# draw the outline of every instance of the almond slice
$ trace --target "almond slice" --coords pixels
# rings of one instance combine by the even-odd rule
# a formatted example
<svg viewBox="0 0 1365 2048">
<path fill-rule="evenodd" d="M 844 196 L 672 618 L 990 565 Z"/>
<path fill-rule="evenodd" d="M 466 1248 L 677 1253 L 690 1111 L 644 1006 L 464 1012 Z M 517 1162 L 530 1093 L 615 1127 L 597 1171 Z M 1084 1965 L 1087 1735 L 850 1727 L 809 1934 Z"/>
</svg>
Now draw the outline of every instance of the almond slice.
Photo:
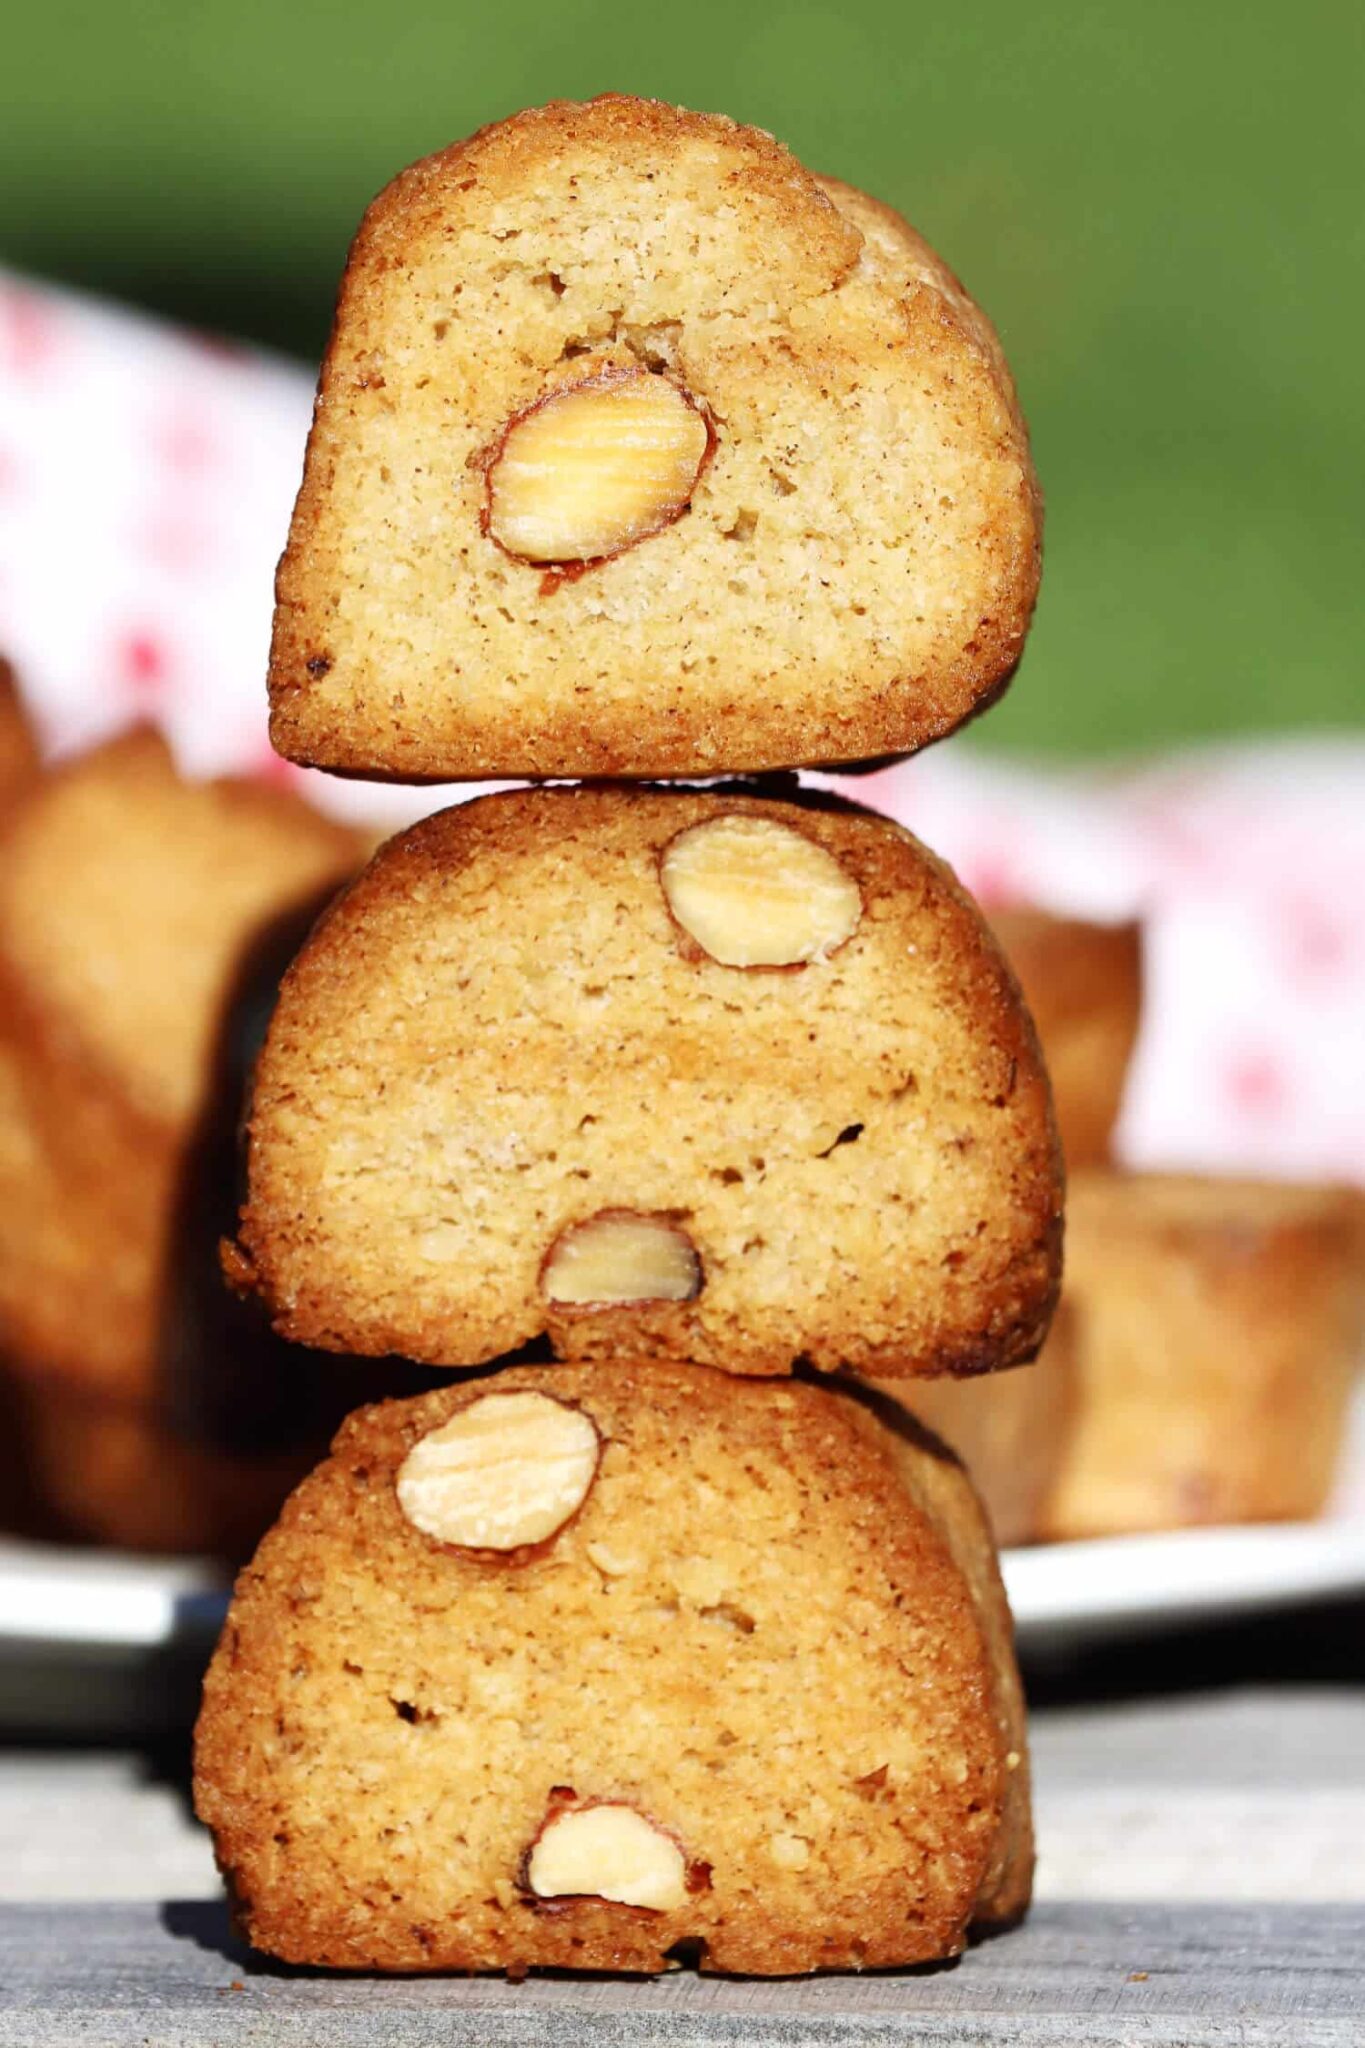
<svg viewBox="0 0 1365 2048">
<path fill-rule="evenodd" d="M 696 1298 L 703 1279 L 698 1254 L 684 1231 L 668 1217 L 627 1211 L 605 1211 L 563 1232 L 552 1247 L 542 1267 L 542 1285 L 549 1301 L 565 1306 L 604 1307 L 654 1301 L 683 1301 Z"/>
<path fill-rule="evenodd" d="M 680 832 L 665 849 L 660 868 L 663 891 L 675 921 L 703 952 L 722 965 L 741 968 L 796 966 L 824 957 L 846 942 L 858 926 L 863 908 L 861 892 L 840 862 L 807 835 L 779 821 L 747 813 L 723 814 Z"/>
<path fill-rule="evenodd" d="M 486 531 L 507 554 L 539 565 L 578 564 L 609 558 L 674 522 L 687 507 L 711 446 L 711 430 L 699 409 L 671 377 L 639 367 L 613 367 L 549 394 L 511 421 L 487 471 Z"/>
<path fill-rule="evenodd" d="M 683 1852 L 674 1838 L 626 1803 L 607 1802 L 568 1807 L 553 1815 L 544 1825 L 525 1860 L 525 1885 L 537 1898 L 592 1897 L 662 1912 L 679 1909 L 687 1899 L 687 1867 Z"/>
<path fill-rule="evenodd" d="M 441 1542 L 462 1548 L 506 1552 L 548 1541 L 577 1513 L 593 1484 L 601 1454 L 601 1441 L 593 1421 L 580 1409 L 533 1390 L 483 1395 L 457 1411 L 448 1422 L 424 1436 L 407 1456 L 397 1475 L 397 1496 L 404 1515 L 417 1529 Z"/>
</svg>

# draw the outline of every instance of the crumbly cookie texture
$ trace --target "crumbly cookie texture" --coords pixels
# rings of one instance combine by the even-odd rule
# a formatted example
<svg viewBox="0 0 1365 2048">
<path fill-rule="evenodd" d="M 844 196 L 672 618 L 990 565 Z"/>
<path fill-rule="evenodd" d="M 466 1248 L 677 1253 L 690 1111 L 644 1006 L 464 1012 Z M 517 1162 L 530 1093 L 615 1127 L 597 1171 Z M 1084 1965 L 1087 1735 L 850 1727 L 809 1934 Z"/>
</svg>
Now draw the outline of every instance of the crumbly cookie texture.
<svg viewBox="0 0 1365 2048">
<path fill-rule="evenodd" d="M 317 928 L 287 977 L 256 1074 L 245 1205 L 229 1274 L 264 1297 L 281 1333 L 307 1344 L 442 1365 L 479 1364 L 547 1332 L 559 1356 L 671 1356 L 745 1373 L 785 1373 L 796 1360 L 880 1376 L 983 1371 L 1033 1354 L 1045 1331 L 1059 1277 L 1061 1182 L 1045 1074 L 1018 991 L 981 917 L 944 867 L 895 824 L 848 806 L 814 807 L 736 792 L 582 788 L 505 793 L 438 814 L 389 844 Z M 752 926 L 742 892 L 711 891 L 708 923 L 680 923 L 666 884 L 669 855 L 717 826 L 800 843 L 832 888 L 838 940 L 786 965 L 733 965 L 719 931 Z"/>
<path fill-rule="evenodd" d="M 400 779 L 717 773 L 858 760 L 916 748 L 950 731 L 1001 692 L 1020 657 L 1039 581 L 1041 508 L 1024 425 L 995 331 L 942 262 L 898 215 L 845 185 L 812 176 L 773 138 L 727 119 L 620 96 L 523 112 L 408 168 L 374 201 L 351 250 L 278 590 L 270 684 L 274 744 L 294 761 Z"/>
<path fill-rule="evenodd" d="M 206 1685 L 196 1744 L 196 1810 L 211 1829 L 242 1932 L 256 1947 L 293 1963 L 384 1970 L 665 1969 L 679 1950 L 708 1970 L 764 1974 L 911 1964 L 959 1952 L 970 1928 L 1015 1920 L 1028 1905 L 1032 1852 L 1023 1714 L 1003 1593 L 985 1525 L 960 1466 L 888 1404 L 800 1380 L 773 1387 L 685 1367 L 631 1363 L 530 1367 L 355 1414 L 243 1573 Z M 536 1396 L 587 1418 L 602 1445 L 600 1469 L 580 1510 L 541 1545 L 500 1558 L 449 1545 L 416 1528 L 402 1510 L 399 1477 L 423 1444 L 489 1395 L 510 1401 Z"/>
<path fill-rule="evenodd" d="M 189 1263 L 187 1182 L 214 1100 L 226 1015 L 243 964 L 268 928 L 346 878 L 363 860 L 363 840 L 317 815 L 298 796 L 236 781 L 197 784 L 179 775 L 162 739 L 138 729 L 35 779 L 5 816 L 0 837 L 0 1314 L 15 1367 L 121 1400 L 151 1401 L 171 1322 L 171 1296 Z"/>
<path fill-rule="evenodd" d="M 1044 1049 L 1067 1167 L 1074 1170 L 1108 1163 L 1141 1020 L 1143 989 L 1142 925 L 1135 921 L 1104 924 L 1055 916 L 1033 907 L 1018 906 L 990 911 L 990 923 L 1020 981 Z"/>
</svg>

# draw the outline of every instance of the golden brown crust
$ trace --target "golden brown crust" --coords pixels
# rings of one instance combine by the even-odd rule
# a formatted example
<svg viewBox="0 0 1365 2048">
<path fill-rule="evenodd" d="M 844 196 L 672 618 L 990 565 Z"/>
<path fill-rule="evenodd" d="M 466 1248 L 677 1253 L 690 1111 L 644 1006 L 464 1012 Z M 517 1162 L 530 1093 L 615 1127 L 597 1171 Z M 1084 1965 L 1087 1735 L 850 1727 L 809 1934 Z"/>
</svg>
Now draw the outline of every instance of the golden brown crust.
<svg viewBox="0 0 1365 2048">
<path fill-rule="evenodd" d="M 516 1369 L 498 1376 L 499 1391 L 532 1386 L 585 1407 L 608 1443 L 599 1479 L 583 1512 L 538 1559 L 497 1566 L 428 1543 L 403 1520 L 393 1478 L 413 1443 L 478 1391 L 461 1386 L 354 1415 L 243 1574 L 207 1683 L 196 1743 L 196 1794 L 248 1940 L 289 1962 L 386 1970 L 573 1968 L 662 1971 L 675 1943 L 699 1944 L 702 1969 L 761 1974 L 908 1964 L 958 1952 L 972 1923 L 1016 1915 L 1027 1900 L 1026 1767 L 1007 1763 L 1018 1722 L 1017 1680 L 988 1541 L 960 1470 L 919 1433 L 881 1420 L 845 1392 L 793 1381 L 769 1388 L 690 1368 L 592 1365 Z M 677 1840 L 701 1881 L 678 1910 L 656 1911 L 585 1898 L 539 1903 L 518 1884 L 526 1850 L 565 1786 L 582 1802 L 625 1802 Z"/>
<path fill-rule="evenodd" d="M 859 1399 L 883 1443 L 889 1432 L 891 1449 L 902 1483 L 920 1508 L 940 1530 L 956 1565 L 969 1585 L 993 1672 L 992 1702 L 1002 1763 L 1000 1826 L 973 1905 L 973 1927 L 980 1931 L 1001 1929 L 1020 1920 L 1030 1903 L 1035 1862 L 1027 1709 L 1015 1655 L 1014 1630 L 990 1521 L 974 1478 L 957 1455 L 903 1406 L 894 1388 L 859 1389 Z M 1006 1382 L 1017 1375 L 1001 1374 L 982 1380 L 935 1383 L 961 1393 Z M 933 1389 L 920 1385 L 899 1391 L 913 1400 Z"/>
<path fill-rule="evenodd" d="M 1078 1381 L 1073 1426 L 1065 1433 L 1063 1461 L 1039 1520 L 1042 1537 L 1064 1539 L 1209 1523 L 1306 1518 L 1320 1512 L 1332 1482 L 1365 1331 L 1365 1203 L 1357 1190 L 1198 1177 L 1091 1173 L 1074 1177 L 1068 1207 L 1067 1299 L 1074 1322 Z"/>
<path fill-rule="evenodd" d="M 1020 438 L 1026 439 L 1027 432 L 1012 376 L 997 331 L 981 307 L 970 296 L 962 282 L 919 232 L 896 209 L 840 179 L 821 175 L 815 181 L 844 217 L 856 225 L 864 240 L 864 260 L 879 267 L 885 280 L 906 298 L 926 284 L 950 304 L 963 329 L 989 362 L 1013 415 Z M 1041 530 L 1043 500 L 1037 477 L 1030 472 L 1028 481 L 1033 497 L 1037 528 Z"/>
<path fill-rule="evenodd" d="M 1015 985 L 983 921 L 945 868 L 896 825 L 849 807 L 796 806 L 732 792 L 586 789 L 507 793 L 439 814 L 391 843 L 323 920 L 286 979 L 257 1075 L 236 1283 L 256 1286 L 281 1333 L 307 1344 L 452 1366 L 489 1360 L 547 1330 L 561 1356 L 669 1355 L 743 1372 L 785 1372 L 796 1358 L 880 1376 L 984 1371 L 1034 1353 L 1052 1311 L 1060 1254 L 1061 1175 L 1041 1060 Z M 722 967 L 682 946 L 659 883 L 658 853 L 681 828 L 732 813 L 785 823 L 826 848 L 859 885 L 865 910 L 855 935 L 827 959 L 776 973 Z M 697 1251 L 705 1281 L 697 1298 L 584 1312 L 547 1304 L 540 1285 L 545 1252 L 567 1227 L 606 1210 L 675 1217 Z"/>
<path fill-rule="evenodd" d="M 346 772 L 412 780 L 499 776 L 696 774 L 863 760 L 940 738 L 999 694 L 1019 660 L 1040 577 L 1040 503 L 1022 419 L 994 330 L 945 267 L 896 215 L 833 181 L 816 181 L 772 138 L 724 119 L 611 95 L 581 106 L 560 101 L 488 128 L 404 171 L 369 208 L 351 253 L 321 380 L 305 475 L 279 574 L 270 680 L 273 740 L 287 757 Z M 707 407 L 719 439 L 685 520 L 570 582 L 507 560 L 481 531 L 481 452 L 585 350 L 666 367 Z"/>
<path fill-rule="evenodd" d="M 1067 1165 L 1073 1170 L 1107 1163 L 1140 1024 L 1142 1001 L 1142 926 L 1136 922 L 1105 924 L 1056 917 L 1036 909 L 1017 907 L 990 912 L 990 922 L 1020 981 L 1042 1043 Z"/>
</svg>

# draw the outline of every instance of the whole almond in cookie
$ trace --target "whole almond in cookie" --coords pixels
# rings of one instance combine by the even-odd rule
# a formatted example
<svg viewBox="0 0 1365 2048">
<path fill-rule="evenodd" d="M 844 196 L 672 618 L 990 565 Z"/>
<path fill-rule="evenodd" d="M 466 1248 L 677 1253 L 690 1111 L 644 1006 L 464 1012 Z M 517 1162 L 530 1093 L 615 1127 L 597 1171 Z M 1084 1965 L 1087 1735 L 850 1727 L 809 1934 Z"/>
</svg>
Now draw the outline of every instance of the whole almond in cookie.
<svg viewBox="0 0 1365 2048">
<path fill-rule="evenodd" d="M 396 1477 L 397 1496 L 405 1516 L 417 1528 L 440 1541 L 462 1548 L 508 1552 L 552 1538 L 578 1512 L 595 1478 L 601 1452 L 598 1433 L 584 1412 L 541 1392 L 512 1393 L 497 1389 L 474 1399 L 414 1446 Z"/>
<path fill-rule="evenodd" d="M 549 565 L 581 564 L 609 558 L 671 524 L 687 507 L 711 444 L 706 419 L 669 377 L 639 367 L 610 367 L 552 391 L 511 422 L 487 468 L 486 530 L 509 555 L 524 561 Z"/>
</svg>

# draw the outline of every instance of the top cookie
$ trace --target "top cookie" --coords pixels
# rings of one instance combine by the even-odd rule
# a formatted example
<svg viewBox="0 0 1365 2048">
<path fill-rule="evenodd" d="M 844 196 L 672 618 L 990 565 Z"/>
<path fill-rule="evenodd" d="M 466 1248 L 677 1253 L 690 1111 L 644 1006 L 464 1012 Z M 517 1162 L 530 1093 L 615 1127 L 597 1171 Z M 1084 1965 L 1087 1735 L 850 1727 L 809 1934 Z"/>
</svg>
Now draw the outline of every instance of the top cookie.
<svg viewBox="0 0 1365 2048">
<path fill-rule="evenodd" d="M 722 118 L 616 96 L 521 113 L 408 169 L 371 205 L 349 258 L 279 587 L 270 676 L 273 741 L 289 759 L 347 772 L 416 780 L 498 776 L 676 775 L 856 761 L 926 745 L 993 699 L 1017 664 L 1038 584 L 1040 506 L 1023 423 L 994 330 L 944 265 L 897 215 L 847 187 L 815 178 L 770 137 Z"/>
</svg>

